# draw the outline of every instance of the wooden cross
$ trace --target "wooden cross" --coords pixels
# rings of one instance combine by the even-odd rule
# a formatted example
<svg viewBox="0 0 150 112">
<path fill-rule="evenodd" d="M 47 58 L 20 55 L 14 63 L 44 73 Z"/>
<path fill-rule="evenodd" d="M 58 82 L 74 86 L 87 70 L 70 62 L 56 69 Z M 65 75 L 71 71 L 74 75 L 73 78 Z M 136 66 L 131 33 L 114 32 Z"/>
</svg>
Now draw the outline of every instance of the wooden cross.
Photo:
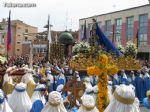
<svg viewBox="0 0 150 112">
<path fill-rule="evenodd" d="M 80 98 L 83 94 L 85 90 L 85 84 L 84 86 L 83 81 L 77 81 L 77 77 L 75 74 L 72 79 L 66 83 L 66 85 L 64 87 L 63 92 L 67 92 L 68 91 L 72 93 L 68 96 L 68 99 L 70 103 L 70 107 L 77 106 L 76 104 L 76 100 L 80 99 Z"/>
</svg>

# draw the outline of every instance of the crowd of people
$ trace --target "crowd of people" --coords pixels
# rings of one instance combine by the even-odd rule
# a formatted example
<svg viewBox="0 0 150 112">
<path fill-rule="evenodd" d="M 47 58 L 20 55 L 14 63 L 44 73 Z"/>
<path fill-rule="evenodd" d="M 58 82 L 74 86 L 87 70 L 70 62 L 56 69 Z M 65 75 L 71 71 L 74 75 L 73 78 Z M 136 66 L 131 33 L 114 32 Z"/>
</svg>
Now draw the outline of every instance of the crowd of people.
<svg viewBox="0 0 150 112">
<path fill-rule="evenodd" d="M 80 72 L 71 70 L 68 65 L 66 61 L 62 62 L 55 60 L 53 64 L 48 62 L 43 64 L 33 65 L 33 67 L 29 67 L 28 65 L 23 64 L 17 67 L 10 65 L 7 69 L 3 78 L 3 87 L 0 91 L 0 111 L 3 112 L 100 112 L 97 108 L 97 96 L 99 91 L 97 86 L 98 78 L 97 76 L 89 76 L 87 75 L 81 76 Z M 140 71 L 133 71 L 127 72 L 123 70 L 119 73 L 114 75 L 114 77 L 108 76 L 108 86 L 109 104 L 106 108 L 104 112 L 140 112 L 139 107 L 142 103 L 145 107 L 150 108 L 150 81 L 149 70 L 147 67 L 143 67 Z M 72 94 L 70 91 L 64 93 L 63 90 L 66 83 L 71 79 L 73 75 L 76 75 L 78 81 L 82 81 L 85 85 L 85 90 L 81 98 L 76 100 L 76 105 L 72 107 L 69 101 L 68 96 Z M 17 76 L 11 75 L 11 74 L 18 69 L 24 70 L 25 75 L 21 76 Z M 71 74 L 68 78 L 66 74 Z"/>
</svg>

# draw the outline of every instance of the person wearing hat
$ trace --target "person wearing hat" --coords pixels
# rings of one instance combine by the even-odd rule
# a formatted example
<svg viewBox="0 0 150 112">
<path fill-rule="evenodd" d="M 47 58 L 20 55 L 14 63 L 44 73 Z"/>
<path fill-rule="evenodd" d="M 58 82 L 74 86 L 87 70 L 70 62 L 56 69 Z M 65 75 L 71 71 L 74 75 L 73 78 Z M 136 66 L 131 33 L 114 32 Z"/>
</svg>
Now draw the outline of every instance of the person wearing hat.
<svg viewBox="0 0 150 112">
<path fill-rule="evenodd" d="M 140 112 L 139 107 L 139 100 L 135 97 L 135 93 L 132 87 L 131 86 L 127 86 L 127 85 L 122 84 L 116 88 L 113 94 L 112 100 L 110 100 L 110 102 L 106 109 L 105 108 L 104 112 Z"/>
<path fill-rule="evenodd" d="M 143 103 L 144 107 L 147 107 L 145 108 L 150 109 L 150 89 L 148 92 L 147 90 L 147 95 L 146 93 L 147 97 L 143 99 Z"/>
<path fill-rule="evenodd" d="M 32 95 L 36 86 L 36 84 L 33 77 L 33 70 L 31 69 L 27 69 L 26 74 L 22 76 L 21 82 L 22 82 L 26 84 L 27 84 L 27 92 L 30 98 L 31 98 Z"/>
<path fill-rule="evenodd" d="M 41 84 L 37 85 L 37 87 L 35 89 L 33 94 L 31 98 L 32 104 L 33 102 L 32 108 L 30 112 L 41 112 L 41 111 L 44 107 L 45 103 L 46 105 L 46 100 L 44 95 L 45 95 L 46 88 L 44 84 Z"/>
<path fill-rule="evenodd" d="M 13 112 L 8 103 L 5 97 L 5 95 L 3 91 L 3 90 L 0 89 L 0 112 Z"/>
<path fill-rule="evenodd" d="M 12 77 L 11 78 L 10 73 L 13 69 L 13 67 L 9 67 L 6 71 L 6 72 L 3 78 L 3 89 L 6 95 L 11 94 L 14 88 L 14 85 Z"/>
<path fill-rule="evenodd" d="M 13 111 L 14 112 L 30 112 L 32 105 L 32 103 L 29 96 L 28 95 L 26 91 L 26 84 L 22 83 L 20 83 L 16 85 L 15 88 L 10 97 L 8 100 L 8 103 Z"/>
<path fill-rule="evenodd" d="M 62 101 L 61 94 L 59 92 L 55 91 L 54 91 L 50 93 L 49 96 L 48 101 L 46 105 L 42 110 L 41 112 L 67 112 L 67 111 L 64 106 Z"/>
<path fill-rule="evenodd" d="M 78 112 L 98 112 L 100 111 L 96 108 L 95 104 L 95 101 L 93 97 L 94 96 L 88 95 L 83 95 L 81 98 L 82 102 L 81 106 L 79 108 Z"/>
</svg>

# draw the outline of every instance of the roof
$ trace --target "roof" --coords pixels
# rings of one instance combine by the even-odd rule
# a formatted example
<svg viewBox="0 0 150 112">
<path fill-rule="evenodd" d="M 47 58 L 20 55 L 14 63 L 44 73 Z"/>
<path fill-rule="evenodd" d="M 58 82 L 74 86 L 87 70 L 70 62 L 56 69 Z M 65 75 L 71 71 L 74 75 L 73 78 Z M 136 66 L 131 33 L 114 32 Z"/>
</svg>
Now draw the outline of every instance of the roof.
<svg viewBox="0 0 150 112">
<path fill-rule="evenodd" d="M 107 13 L 98 15 L 90 16 L 92 17 L 82 18 L 78 20 L 82 20 L 95 17 L 99 16 L 103 16 L 106 15 L 120 12 L 125 11 L 132 10 L 133 9 L 145 7 L 150 6 L 150 4 L 146 4 L 146 5 L 139 6 L 130 8 L 117 11 Z"/>
<path fill-rule="evenodd" d="M 11 24 L 14 26 L 16 23 L 20 23 L 30 27 L 37 28 L 37 27 L 29 25 L 30 24 L 27 24 L 20 20 L 16 19 L 17 20 L 11 20 Z M 0 24 L 8 24 L 8 21 L 6 19 L 5 21 L 1 21 Z"/>
<path fill-rule="evenodd" d="M 62 32 L 59 37 L 60 38 L 58 38 L 60 43 L 65 44 L 66 44 L 70 45 L 75 43 L 75 41 L 71 33 L 67 31 L 63 32 Z"/>
<path fill-rule="evenodd" d="M 60 34 L 64 32 L 65 31 L 53 31 L 52 29 L 51 33 L 52 41 L 55 41 L 56 34 L 57 35 L 59 39 Z M 75 40 L 79 39 L 78 38 L 78 31 L 72 32 L 74 31 L 70 32 Z M 41 33 L 47 34 L 47 31 L 43 31 L 45 32 L 38 32 Z"/>
</svg>

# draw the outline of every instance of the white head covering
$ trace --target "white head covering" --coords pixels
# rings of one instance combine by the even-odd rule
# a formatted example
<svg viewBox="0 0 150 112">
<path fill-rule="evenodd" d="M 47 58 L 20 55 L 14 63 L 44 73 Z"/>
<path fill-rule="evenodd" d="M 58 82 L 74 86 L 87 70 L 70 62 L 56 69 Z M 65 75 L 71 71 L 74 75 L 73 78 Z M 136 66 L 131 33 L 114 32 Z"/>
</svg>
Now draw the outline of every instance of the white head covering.
<svg viewBox="0 0 150 112">
<path fill-rule="evenodd" d="M 30 110 L 32 106 L 32 104 L 30 99 L 26 91 L 26 84 L 22 83 L 18 83 L 20 84 L 17 84 L 12 94 L 8 100 L 8 102 L 10 106 L 13 111 L 14 112 L 30 112 Z"/>
<path fill-rule="evenodd" d="M 77 79 L 77 81 L 81 81 L 79 74 L 78 70 L 77 72 L 76 70 L 75 72 Z"/>
<path fill-rule="evenodd" d="M 144 77 L 150 77 L 149 72 L 148 74 L 149 70 L 147 67 L 144 69 L 145 74 L 144 72 Z"/>
<path fill-rule="evenodd" d="M 91 85 L 90 79 L 91 78 L 87 77 L 84 79 L 84 83 L 87 90 L 87 88 L 92 88 L 92 83 Z"/>
<path fill-rule="evenodd" d="M 127 78 L 125 71 L 123 74 L 123 78 L 127 79 Z"/>
<path fill-rule="evenodd" d="M 58 92 L 62 92 L 62 89 L 65 87 L 63 86 L 65 85 L 62 84 L 58 85 L 58 86 L 56 90 Z"/>
<path fill-rule="evenodd" d="M 26 74 L 22 76 L 21 82 L 26 83 L 24 84 L 28 84 L 31 80 L 34 82 L 34 80 L 33 76 L 31 72 L 31 69 L 27 69 L 29 70 Z"/>
<path fill-rule="evenodd" d="M 89 95 L 85 95 L 80 99 L 82 100 L 82 104 L 79 109 L 78 112 L 99 112 L 95 105 L 95 101 L 93 97 L 94 96 Z"/>
<path fill-rule="evenodd" d="M 115 91 L 113 95 L 112 101 L 111 99 L 109 106 L 108 104 L 108 106 L 105 110 L 104 112 L 140 112 L 139 109 L 138 105 L 139 106 L 138 102 L 139 103 L 138 99 L 135 98 L 135 93 L 131 86 L 127 86 L 122 84 L 123 85 L 118 86 Z"/>
<path fill-rule="evenodd" d="M 38 86 L 36 87 L 34 92 L 31 98 L 32 103 L 37 100 L 41 100 L 44 105 L 46 104 L 46 101 L 44 96 L 43 94 L 42 96 L 40 92 L 46 89 L 46 88 L 44 84 L 38 84 L 40 85 L 36 85 Z"/>
<path fill-rule="evenodd" d="M 67 111 L 64 106 L 61 99 L 61 94 L 59 92 L 55 91 L 54 91 L 50 93 L 49 96 L 49 100 L 45 107 L 43 108 L 41 112 L 67 112 Z"/>
<path fill-rule="evenodd" d="M 118 75 L 119 74 L 115 74 L 114 77 L 114 79 L 119 80 Z"/>
<path fill-rule="evenodd" d="M 5 98 L 4 92 L 0 89 L 0 112 L 13 112 L 8 104 L 6 99 Z"/>
<path fill-rule="evenodd" d="M 48 70 L 47 73 L 47 80 L 50 80 L 50 83 L 53 83 L 54 81 L 54 77 L 52 75 L 50 70 Z"/>
</svg>

